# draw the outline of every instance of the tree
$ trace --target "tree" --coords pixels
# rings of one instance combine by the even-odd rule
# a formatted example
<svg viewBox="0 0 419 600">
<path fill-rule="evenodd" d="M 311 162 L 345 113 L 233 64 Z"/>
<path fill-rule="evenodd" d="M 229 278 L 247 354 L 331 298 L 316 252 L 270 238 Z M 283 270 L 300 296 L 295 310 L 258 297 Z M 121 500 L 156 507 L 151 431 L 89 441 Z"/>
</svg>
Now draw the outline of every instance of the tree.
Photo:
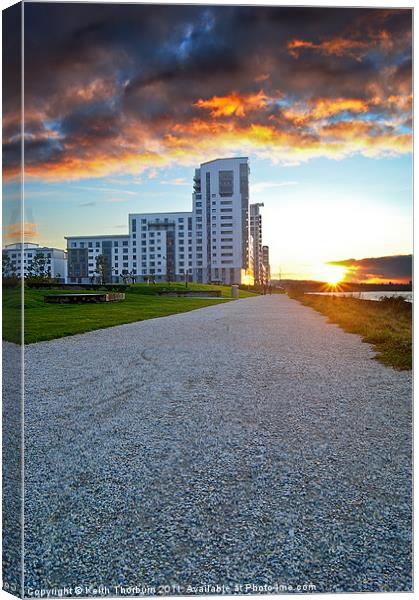
<svg viewBox="0 0 419 600">
<path fill-rule="evenodd" d="M 42 252 L 37 252 L 31 261 L 28 265 L 27 274 L 28 277 L 34 277 L 42 279 L 47 278 L 50 273 L 47 269 L 47 260 L 45 256 Z"/>
<path fill-rule="evenodd" d="M 96 267 L 94 272 L 98 275 L 100 282 L 102 286 L 105 282 L 106 276 L 107 270 L 108 272 L 107 265 L 107 260 L 105 256 L 101 254 L 97 256 L 96 257 Z"/>
<path fill-rule="evenodd" d="M 16 269 L 11 260 L 9 255 L 5 253 L 3 253 L 2 258 L 2 274 L 3 278 L 8 278 L 17 276 L 16 275 Z"/>
<path fill-rule="evenodd" d="M 128 284 L 129 282 L 129 273 L 125 270 L 123 270 L 120 275 L 120 276 L 122 279 L 124 284 Z"/>
</svg>

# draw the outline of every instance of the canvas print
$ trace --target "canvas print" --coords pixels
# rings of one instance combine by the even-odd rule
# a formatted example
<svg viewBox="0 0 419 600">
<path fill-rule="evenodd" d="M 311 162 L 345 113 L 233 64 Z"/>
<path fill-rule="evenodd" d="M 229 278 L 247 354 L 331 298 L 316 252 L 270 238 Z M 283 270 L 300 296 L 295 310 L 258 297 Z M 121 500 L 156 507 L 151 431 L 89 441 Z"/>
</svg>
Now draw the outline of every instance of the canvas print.
<svg viewBox="0 0 419 600">
<path fill-rule="evenodd" d="M 3 590 L 22 598 L 245 595 L 292 593 L 412 592 L 412 8 L 316 6 L 27 2 L 11 5 L 3 16 Z"/>
</svg>

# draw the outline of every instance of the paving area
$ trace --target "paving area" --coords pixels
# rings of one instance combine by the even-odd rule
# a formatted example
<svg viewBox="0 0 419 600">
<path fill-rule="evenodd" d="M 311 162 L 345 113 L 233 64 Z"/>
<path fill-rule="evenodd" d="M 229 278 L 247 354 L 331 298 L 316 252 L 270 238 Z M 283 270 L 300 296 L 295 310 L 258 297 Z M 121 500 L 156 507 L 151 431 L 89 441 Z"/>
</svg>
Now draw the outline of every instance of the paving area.
<svg viewBox="0 0 419 600">
<path fill-rule="evenodd" d="M 386 367 L 371 359 L 374 352 L 355 335 L 347 334 L 313 310 L 283 296 L 263 296 L 212 306 L 196 311 L 32 345 L 26 348 L 26 588 L 99 585 L 148 586 L 173 586 L 225 585 L 234 593 L 240 585 L 316 585 L 316 592 L 345 591 L 411 591 L 411 374 Z"/>
</svg>

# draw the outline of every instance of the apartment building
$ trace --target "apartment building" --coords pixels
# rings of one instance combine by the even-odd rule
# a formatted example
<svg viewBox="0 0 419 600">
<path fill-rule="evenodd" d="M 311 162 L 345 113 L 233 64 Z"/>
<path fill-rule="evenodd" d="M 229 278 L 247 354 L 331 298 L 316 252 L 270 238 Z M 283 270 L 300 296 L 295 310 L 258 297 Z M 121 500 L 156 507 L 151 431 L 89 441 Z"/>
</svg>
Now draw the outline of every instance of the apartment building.
<svg viewBox="0 0 419 600">
<path fill-rule="evenodd" d="M 262 203 L 250 204 L 250 233 L 253 249 L 253 259 L 254 281 L 256 285 L 259 285 L 265 283 L 263 259 L 262 246 L 262 216 L 259 209 L 265 205 Z"/>
<path fill-rule="evenodd" d="M 45 260 L 44 272 L 53 278 L 57 278 L 61 282 L 65 282 L 67 275 L 67 256 L 65 250 L 49 247 L 39 246 L 39 244 L 29 243 L 16 243 L 7 245 L 3 250 L 3 255 L 8 256 L 10 261 L 11 272 L 19 277 L 23 275 L 25 277 L 31 274 L 37 274 L 34 259 L 38 255 L 42 254 Z"/>
<path fill-rule="evenodd" d="M 120 275 L 124 272 L 129 273 L 132 260 L 130 249 L 130 239 L 128 235 L 105 235 L 101 236 L 82 236 L 66 237 L 67 243 L 68 269 L 68 283 L 91 283 L 98 275 L 96 272 L 96 258 L 103 255 L 106 259 L 106 266 L 104 274 L 105 280 L 109 282 L 121 282 Z"/>
<path fill-rule="evenodd" d="M 146 276 L 151 276 L 157 281 L 184 281 L 187 275 L 191 279 L 193 267 L 193 249 L 192 212 L 174 212 L 172 213 L 163 213 L 129 214 L 129 236 L 131 248 L 131 261 L 130 266 L 140 282 Z"/>
<path fill-rule="evenodd" d="M 195 172 L 193 183 L 192 212 L 148 213 L 135 213 L 128 216 L 128 231 L 126 235 L 110 236 L 79 236 L 67 237 L 68 257 L 68 282 L 88 283 L 95 275 L 97 255 L 105 255 L 107 264 L 106 279 L 115 283 L 127 274 L 138 282 L 150 276 L 157 281 L 183 281 L 187 278 L 191 281 L 199 283 L 221 282 L 226 284 L 241 283 L 253 284 L 255 266 L 262 262 L 262 234 L 260 221 L 256 246 L 249 219 L 249 174 L 248 157 L 217 159 L 203 163 Z"/>
<path fill-rule="evenodd" d="M 249 174 L 248 157 L 217 159 L 204 163 L 195 172 L 193 198 L 193 272 L 193 281 L 207 283 L 218 281 L 229 284 L 238 283 L 253 283 L 253 273 L 251 269 L 249 219 Z"/>
<path fill-rule="evenodd" d="M 270 283 L 271 277 L 270 261 L 269 256 L 269 246 L 265 245 L 263 246 L 262 247 L 262 257 L 263 273 L 264 279 L 263 283 L 268 284 Z"/>
</svg>

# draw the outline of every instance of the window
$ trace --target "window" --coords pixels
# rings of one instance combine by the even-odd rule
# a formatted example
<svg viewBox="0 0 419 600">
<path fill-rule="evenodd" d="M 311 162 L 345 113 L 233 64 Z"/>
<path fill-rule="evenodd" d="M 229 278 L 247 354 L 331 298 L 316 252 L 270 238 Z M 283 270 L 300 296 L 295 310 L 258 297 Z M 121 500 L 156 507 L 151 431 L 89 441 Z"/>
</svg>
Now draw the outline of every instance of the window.
<svg viewBox="0 0 419 600">
<path fill-rule="evenodd" d="M 100 242 L 96 242 L 95 246 L 96 244 L 96 248 L 100 248 Z"/>
<path fill-rule="evenodd" d="M 124 262 L 123 265 L 123 267 L 127 268 L 128 266 L 128 262 Z"/>
<path fill-rule="evenodd" d="M 128 246 L 128 241 L 123 241 L 123 246 Z"/>
<path fill-rule="evenodd" d="M 114 247 L 118 247 L 119 244 L 118 241 L 114 241 Z"/>
<path fill-rule="evenodd" d="M 219 193 L 221 197 L 229 196 L 233 196 L 233 183 L 234 179 L 233 170 L 227 171 L 219 171 Z"/>
<path fill-rule="evenodd" d="M 147 230 L 147 226 L 142 226 L 141 229 L 142 231 L 146 231 Z"/>
<path fill-rule="evenodd" d="M 76 248 L 77 244 L 74 242 L 72 242 L 71 245 L 72 248 Z"/>
<path fill-rule="evenodd" d="M 84 248 L 85 247 L 85 243 L 84 242 L 80 242 L 80 248 Z"/>
<path fill-rule="evenodd" d="M 88 247 L 91 248 L 93 247 L 93 243 L 92 242 L 88 242 Z"/>
<path fill-rule="evenodd" d="M 229 213 L 231 214 L 232 209 L 228 208 L 222 208 L 221 207 L 220 212 L 225 213 Z"/>
<path fill-rule="evenodd" d="M 132 222 L 132 231 L 135 232 L 136 230 L 136 219 L 133 219 Z"/>
</svg>

